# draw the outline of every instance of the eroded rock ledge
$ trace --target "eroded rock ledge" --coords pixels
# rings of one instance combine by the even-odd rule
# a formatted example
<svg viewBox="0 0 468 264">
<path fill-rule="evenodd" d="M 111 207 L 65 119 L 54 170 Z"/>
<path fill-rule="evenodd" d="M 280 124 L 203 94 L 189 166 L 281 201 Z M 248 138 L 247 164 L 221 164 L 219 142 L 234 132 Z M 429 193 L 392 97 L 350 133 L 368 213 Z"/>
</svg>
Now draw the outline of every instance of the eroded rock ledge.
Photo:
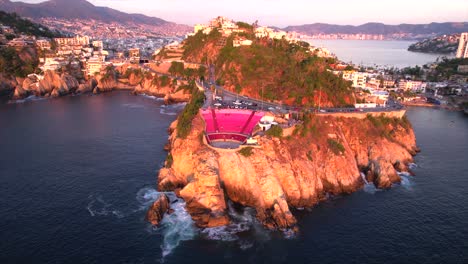
<svg viewBox="0 0 468 264">
<path fill-rule="evenodd" d="M 99 74 L 87 79 L 77 78 L 67 73 L 60 73 L 53 71 L 49 71 L 45 72 L 44 76 L 32 75 L 26 78 L 18 78 L 8 81 L 0 75 L 0 80 L 3 85 L 0 85 L 0 95 L 4 94 L 14 100 L 23 99 L 31 95 L 42 97 L 58 97 L 73 94 L 95 93 L 95 94 L 119 90 L 128 90 L 135 94 L 144 94 L 164 98 L 166 104 L 169 104 L 189 101 L 190 97 L 190 92 L 180 88 L 185 85 L 187 85 L 187 81 L 178 81 L 174 84 L 169 78 L 163 82 L 158 75 L 149 73 L 143 74 L 142 70 L 136 69 L 128 74 L 127 78 L 116 78 L 123 74 L 129 67 L 123 67 L 116 69 L 110 69 L 104 74 Z"/>
<path fill-rule="evenodd" d="M 376 125 L 375 120 L 365 119 L 361 120 L 350 118 L 314 117 L 304 130 L 305 125 L 296 129 L 296 133 L 282 138 L 260 137 L 258 141 L 260 146 L 253 149 L 253 154 L 247 157 L 234 150 L 217 150 L 206 145 L 203 141 L 204 122 L 199 115 L 193 120 L 191 132 L 186 139 L 178 138 L 175 130 L 177 121 L 172 124 L 170 130 L 170 160 L 159 173 L 158 182 L 158 191 L 174 191 L 186 201 L 188 210 L 198 227 L 211 227 L 229 224 L 226 202 L 229 199 L 236 203 L 256 209 L 258 220 L 270 229 L 281 229 L 294 228 L 297 220 L 291 212 L 292 208 L 311 207 L 325 199 L 327 194 L 348 194 L 360 189 L 365 184 L 360 172 L 365 174 L 368 181 L 372 182 L 379 188 L 389 188 L 394 183 L 401 181 L 396 170 L 407 171 L 417 150 L 415 136 L 410 124 L 406 120 L 380 124 Z M 329 141 L 340 143 L 340 147 L 336 150 Z"/>
</svg>

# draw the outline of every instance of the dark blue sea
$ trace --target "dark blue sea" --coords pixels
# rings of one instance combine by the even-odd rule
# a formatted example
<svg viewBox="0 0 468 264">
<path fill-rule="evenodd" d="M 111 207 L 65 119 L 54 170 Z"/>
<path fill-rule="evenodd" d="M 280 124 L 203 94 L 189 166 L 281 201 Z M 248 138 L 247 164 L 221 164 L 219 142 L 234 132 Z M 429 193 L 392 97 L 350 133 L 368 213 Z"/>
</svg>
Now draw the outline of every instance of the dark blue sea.
<svg viewBox="0 0 468 264">
<path fill-rule="evenodd" d="M 31 99 L 12 104 L 0 104 L 0 263 L 347 263 L 468 263 L 468 118 L 459 113 L 427 108 L 412 108 L 407 112 L 416 132 L 418 144 L 423 152 L 416 156 L 414 169 L 416 176 L 402 175 L 404 181 L 390 190 L 380 191 L 369 185 L 362 190 L 349 196 L 335 197 L 311 209 L 297 212 L 301 232 L 297 236 L 266 231 L 256 222 L 251 209 L 243 210 L 230 205 L 230 214 L 236 220 L 228 227 L 204 230 L 196 229 L 183 208 L 184 202 L 170 194 L 176 212 L 164 220 L 162 228 L 154 229 L 144 221 L 146 209 L 159 195 L 155 189 L 157 172 L 165 159 L 164 145 L 167 141 L 167 128 L 184 105 L 164 106 L 161 101 L 150 97 L 129 95 L 126 91 L 95 96 L 88 95 L 44 100 Z"/>
</svg>

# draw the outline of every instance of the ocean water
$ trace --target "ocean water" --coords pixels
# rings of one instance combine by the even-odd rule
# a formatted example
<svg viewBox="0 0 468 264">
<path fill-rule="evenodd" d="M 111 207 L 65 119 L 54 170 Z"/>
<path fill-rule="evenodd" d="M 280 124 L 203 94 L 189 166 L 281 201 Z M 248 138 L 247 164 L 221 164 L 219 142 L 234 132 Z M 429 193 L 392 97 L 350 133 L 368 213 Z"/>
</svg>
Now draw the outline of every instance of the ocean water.
<svg viewBox="0 0 468 264">
<path fill-rule="evenodd" d="M 363 40 L 319 40 L 311 39 L 306 41 L 317 47 L 324 47 L 336 54 L 339 59 L 345 62 L 351 62 L 358 65 L 373 66 L 381 66 L 401 68 L 410 66 L 423 65 L 427 63 L 434 62 L 440 57 L 453 57 L 455 54 L 432 54 L 415 52 L 411 52 L 406 49 L 416 41 L 385 41 Z"/>
<path fill-rule="evenodd" d="M 367 185 L 360 191 L 351 195 L 333 198 L 313 208 L 294 212 L 299 219 L 300 233 L 296 234 L 266 231 L 255 221 L 254 210 L 230 204 L 229 212 L 234 221 L 226 227 L 201 230 L 196 228 L 184 208 L 184 202 L 169 194 L 175 213 L 164 219 L 162 227 L 155 229 L 148 225 L 144 219 L 147 207 L 160 195 L 155 189 L 157 171 L 162 165 L 166 155 L 162 148 L 167 140 L 167 127 L 184 105 L 163 106 L 161 101 L 151 97 L 131 96 L 126 91 L 95 96 L 79 96 L 37 101 L 33 98 L 22 103 L 0 105 L 0 263 L 316 263 L 468 263 L 468 198 L 466 190 L 468 183 L 468 163 L 466 159 L 468 151 L 468 119 L 460 113 L 424 108 L 412 108 L 407 113 L 413 123 L 422 152 L 416 157 L 414 169 L 416 176 L 402 175 L 404 181 L 390 190 L 377 190 L 371 185 Z"/>
</svg>

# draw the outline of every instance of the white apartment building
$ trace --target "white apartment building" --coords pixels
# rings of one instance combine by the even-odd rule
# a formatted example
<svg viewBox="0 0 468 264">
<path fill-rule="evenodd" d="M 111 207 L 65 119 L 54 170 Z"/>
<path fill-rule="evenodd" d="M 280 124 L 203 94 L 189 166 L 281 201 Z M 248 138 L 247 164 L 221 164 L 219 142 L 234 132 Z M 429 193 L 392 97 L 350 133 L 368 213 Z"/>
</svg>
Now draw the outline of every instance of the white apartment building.
<svg viewBox="0 0 468 264">
<path fill-rule="evenodd" d="M 233 42 L 233 46 L 236 47 L 244 46 L 248 46 L 252 45 L 253 41 L 252 40 L 244 39 L 234 39 Z"/>
<path fill-rule="evenodd" d="M 368 78 L 369 74 L 365 72 L 345 71 L 341 72 L 334 72 L 337 73 L 342 73 L 343 75 L 343 79 L 350 81 L 353 83 L 352 86 L 358 88 L 365 88 L 366 86 L 367 80 L 367 76 Z"/>
<path fill-rule="evenodd" d="M 92 46 L 97 49 L 99 50 L 103 50 L 104 46 L 103 41 L 97 40 L 96 40 L 92 42 Z"/>
<path fill-rule="evenodd" d="M 96 73 L 100 73 L 101 70 L 104 64 L 104 60 L 101 58 L 103 57 L 93 56 L 86 62 L 86 67 L 87 75 L 92 76 L 96 74 Z"/>
<path fill-rule="evenodd" d="M 428 85 L 424 82 L 420 81 L 404 80 L 400 80 L 398 84 L 399 89 L 406 91 L 421 92 L 425 90 L 427 86 Z"/>
<path fill-rule="evenodd" d="M 69 38 L 55 38 L 54 41 L 60 46 L 79 46 L 77 45 L 85 46 L 89 46 L 90 42 L 89 37 L 87 36 L 75 36 L 77 37 Z"/>
<path fill-rule="evenodd" d="M 460 37 L 459 44 L 457 51 L 456 57 L 459 58 L 468 58 L 468 32 L 464 32 L 466 33 L 462 33 Z"/>
<path fill-rule="evenodd" d="M 45 58 L 45 60 L 44 65 L 40 66 L 39 68 L 44 72 L 49 71 L 47 70 L 54 71 L 55 71 L 61 68 L 62 67 L 62 63 L 55 58 Z"/>
<path fill-rule="evenodd" d="M 42 50 L 49 50 L 51 49 L 51 45 L 49 40 L 41 39 L 40 40 L 36 40 L 36 46 Z"/>
</svg>

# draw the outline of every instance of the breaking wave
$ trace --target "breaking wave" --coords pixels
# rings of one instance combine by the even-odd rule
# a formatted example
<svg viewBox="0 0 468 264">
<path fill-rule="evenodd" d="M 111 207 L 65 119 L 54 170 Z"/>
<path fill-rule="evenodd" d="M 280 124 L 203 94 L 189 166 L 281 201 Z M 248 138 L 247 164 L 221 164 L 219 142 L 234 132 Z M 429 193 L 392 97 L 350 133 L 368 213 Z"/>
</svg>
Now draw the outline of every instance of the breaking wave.
<svg viewBox="0 0 468 264">
<path fill-rule="evenodd" d="M 154 227 L 153 230 L 162 235 L 163 239 L 161 247 L 163 260 L 168 255 L 179 245 L 181 241 L 191 240 L 197 235 L 198 230 L 195 226 L 191 217 L 185 208 L 185 202 L 181 199 L 177 198 L 174 193 L 164 193 L 170 198 L 172 213 L 166 214 L 161 222 L 160 227 Z M 161 193 L 156 191 L 154 188 L 144 187 L 139 190 L 135 197 L 135 202 L 128 205 L 124 205 L 124 208 L 119 208 L 101 195 L 90 195 L 89 198 L 91 200 L 86 208 L 92 217 L 103 216 L 114 216 L 120 219 L 127 217 L 137 212 L 146 211 L 153 202 L 158 199 Z"/>
<path fill-rule="evenodd" d="M 180 104 L 166 105 L 162 105 L 160 109 L 160 114 L 166 115 L 170 115 L 172 116 L 176 115 L 185 107 L 186 103 L 178 103 Z"/>
<path fill-rule="evenodd" d="M 164 98 L 154 96 L 150 95 L 142 94 L 140 95 L 146 98 L 158 101 L 164 101 Z"/>
<path fill-rule="evenodd" d="M 137 212 L 145 211 L 150 206 L 153 201 L 157 199 L 159 195 L 157 193 L 153 188 L 146 187 L 139 190 L 136 195 L 135 200 L 124 204 L 117 204 L 100 194 L 93 194 L 88 197 L 90 200 L 86 208 L 91 216 L 114 216 L 118 218 L 124 218 L 129 216 Z"/>
<path fill-rule="evenodd" d="M 364 184 L 363 188 L 364 192 L 371 194 L 374 194 L 379 191 L 379 189 L 375 187 L 374 183 L 372 182 L 369 183 L 366 178 L 363 172 L 360 173 L 362 179 L 363 179 Z"/>
<path fill-rule="evenodd" d="M 258 221 L 255 216 L 255 210 L 252 208 L 236 208 L 230 200 L 228 203 L 228 212 L 231 222 L 229 225 L 225 226 L 210 228 L 206 228 L 201 231 L 201 236 L 205 239 L 226 242 L 235 242 L 241 250 L 246 250 L 252 247 L 257 242 L 270 240 L 270 232 L 263 227 Z M 285 237 L 287 237 L 287 232 L 284 233 Z"/>
<path fill-rule="evenodd" d="M 408 190 L 412 190 L 414 185 L 413 178 L 410 174 L 411 173 L 405 172 L 399 172 L 398 175 L 400 176 L 401 180 L 401 181 L 400 185 L 404 187 L 404 188 Z"/>
<path fill-rule="evenodd" d="M 87 209 L 91 216 L 108 216 L 112 215 L 117 217 L 118 218 L 124 218 L 125 216 L 124 212 L 121 211 L 117 209 L 114 205 L 107 201 L 100 195 L 94 196 L 96 195 L 91 195 L 88 197 L 92 200 L 87 204 Z"/>
<path fill-rule="evenodd" d="M 17 100 L 12 100 L 8 101 L 8 104 L 20 104 L 31 101 L 39 101 L 46 100 L 47 98 L 35 96 L 36 95 L 31 95 L 26 98 Z"/>
<path fill-rule="evenodd" d="M 192 240 L 197 234 L 198 230 L 195 226 L 193 221 L 191 217 L 185 208 L 185 203 L 182 199 L 178 198 L 172 193 L 166 193 L 170 200 L 171 204 L 172 213 L 166 214 L 161 222 L 159 229 L 163 237 L 163 243 L 161 246 L 163 259 L 173 251 L 180 243 L 182 241 Z M 155 190 L 155 192 L 159 195 Z"/>
<path fill-rule="evenodd" d="M 121 105 L 128 108 L 137 109 L 144 109 L 145 107 L 145 106 L 138 104 L 123 104 Z"/>
</svg>

